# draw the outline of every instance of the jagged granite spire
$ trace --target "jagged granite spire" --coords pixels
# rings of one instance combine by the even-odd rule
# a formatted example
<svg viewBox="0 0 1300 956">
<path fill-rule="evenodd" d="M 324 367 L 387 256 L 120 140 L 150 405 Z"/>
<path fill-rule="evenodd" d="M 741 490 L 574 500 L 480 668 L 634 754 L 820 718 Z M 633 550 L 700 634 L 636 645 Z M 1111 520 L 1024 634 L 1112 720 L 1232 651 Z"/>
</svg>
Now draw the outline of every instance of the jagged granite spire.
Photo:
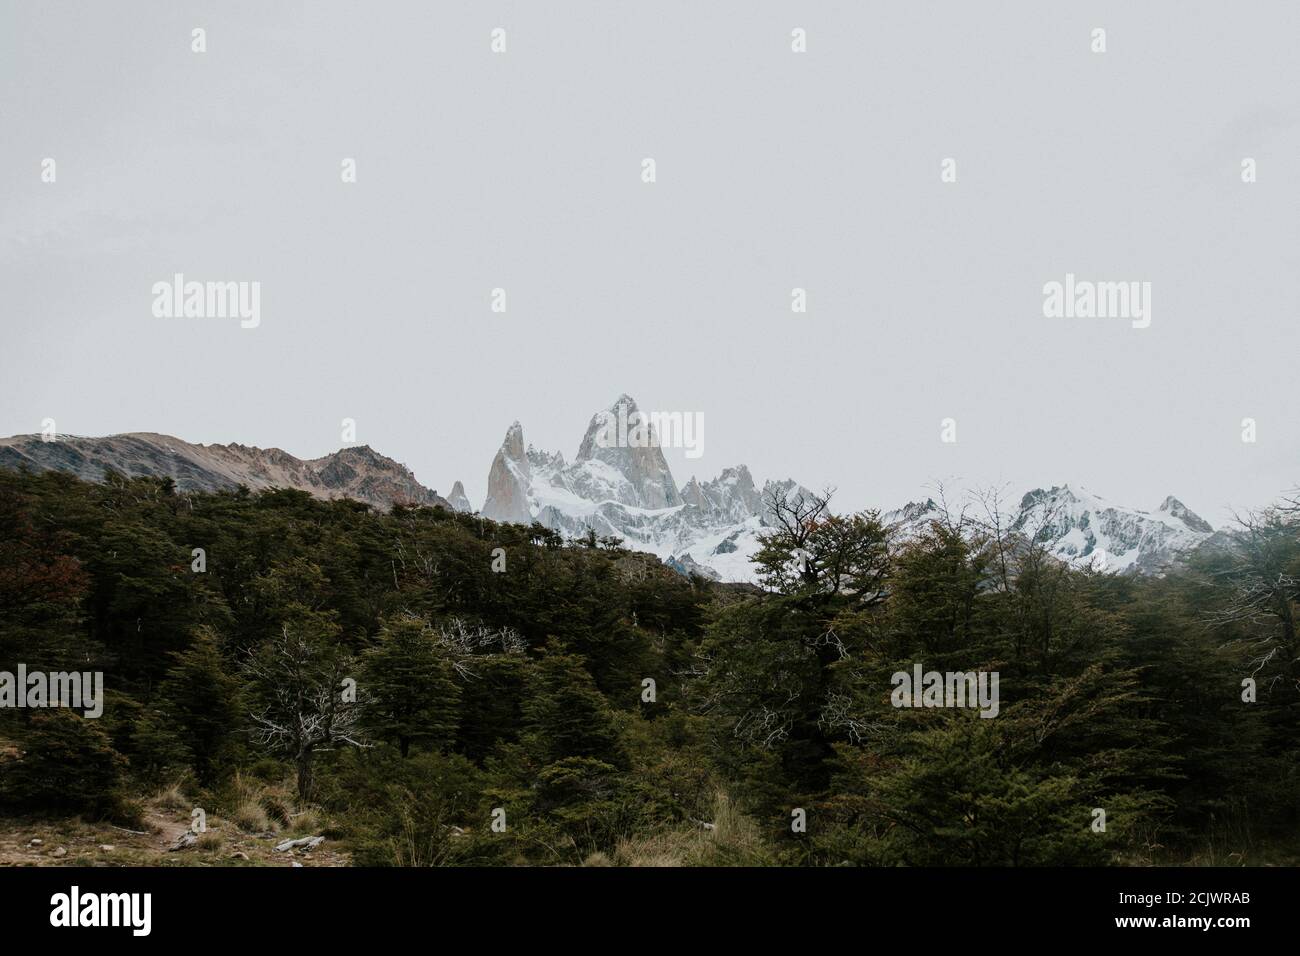
<svg viewBox="0 0 1300 956">
<path fill-rule="evenodd" d="M 528 523 L 532 520 L 528 499 L 528 491 L 532 476 L 523 441 L 522 427 L 517 420 L 508 429 L 500 449 L 493 460 L 489 473 L 487 495 L 482 511 L 483 516 L 502 522 Z"/>
<path fill-rule="evenodd" d="M 679 492 L 659 444 L 660 436 L 639 431 L 640 411 L 634 399 L 624 393 L 610 406 L 593 414 L 574 460 L 526 445 L 518 422 L 511 427 L 492 465 L 483 516 L 513 522 L 536 521 L 572 539 L 591 533 L 623 539 L 628 548 L 652 552 L 681 573 L 701 573 L 727 581 L 752 581 L 756 572 L 750 558 L 757 551 L 764 528 L 762 493 L 810 494 L 794 481 L 766 482 L 760 492 L 746 465 L 728 467 L 716 478 L 702 483 L 693 477 Z"/>
<path fill-rule="evenodd" d="M 624 393 L 607 409 L 594 413 L 580 446 L 574 464 L 595 460 L 605 463 L 626 479 L 633 493 L 632 499 L 621 503 L 652 509 L 675 507 L 683 503 L 659 444 L 659 437 L 648 422 L 640 428 L 641 413 L 634 399 Z"/>
<path fill-rule="evenodd" d="M 451 492 L 447 497 L 448 502 L 455 511 L 460 512 L 467 513 L 473 510 L 471 505 L 466 495 L 462 482 L 458 480 L 454 482 Z"/>
<path fill-rule="evenodd" d="M 1182 521 L 1186 526 L 1194 531 L 1205 533 L 1211 533 L 1215 530 L 1208 522 L 1193 512 L 1177 498 L 1171 495 L 1166 497 L 1158 510 L 1162 513 L 1167 513 L 1172 517 Z"/>
</svg>

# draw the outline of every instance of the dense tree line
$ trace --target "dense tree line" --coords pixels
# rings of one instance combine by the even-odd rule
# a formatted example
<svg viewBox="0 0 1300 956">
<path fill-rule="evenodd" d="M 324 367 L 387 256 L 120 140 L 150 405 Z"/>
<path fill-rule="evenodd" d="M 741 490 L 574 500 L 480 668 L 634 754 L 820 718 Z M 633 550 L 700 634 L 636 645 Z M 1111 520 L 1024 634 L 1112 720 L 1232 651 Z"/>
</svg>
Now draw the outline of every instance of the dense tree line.
<svg viewBox="0 0 1300 956">
<path fill-rule="evenodd" d="M 1300 681 L 1295 614 L 1300 595 L 1300 522 L 1286 504 L 1246 518 L 1238 532 L 1168 575 L 1141 577 L 1071 569 L 1052 558 L 1034 532 L 1008 532 L 991 499 L 978 517 L 945 511 L 919 533 L 901 537 L 873 512 L 835 515 L 827 497 L 770 500 L 771 525 L 755 558 L 763 586 L 721 585 L 681 576 L 612 539 L 565 540 L 542 526 L 504 525 L 438 508 L 373 509 L 352 501 L 323 502 L 298 491 L 179 493 L 170 480 L 113 476 L 93 485 L 62 474 L 0 473 L 0 669 L 104 671 L 108 698 L 100 720 L 60 710 L 0 709 L 0 807 L 7 813 L 57 813 L 130 820 L 150 791 L 177 781 L 197 803 L 234 813 L 250 778 L 291 782 L 295 809 L 320 807 L 360 864 L 485 864 L 615 862 L 1016 865 L 1284 858 L 1295 851 L 1300 808 Z M 998 673 L 1001 704 L 992 720 L 972 709 L 896 707 L 893 674 L 924 670 Z"/>
</svg>

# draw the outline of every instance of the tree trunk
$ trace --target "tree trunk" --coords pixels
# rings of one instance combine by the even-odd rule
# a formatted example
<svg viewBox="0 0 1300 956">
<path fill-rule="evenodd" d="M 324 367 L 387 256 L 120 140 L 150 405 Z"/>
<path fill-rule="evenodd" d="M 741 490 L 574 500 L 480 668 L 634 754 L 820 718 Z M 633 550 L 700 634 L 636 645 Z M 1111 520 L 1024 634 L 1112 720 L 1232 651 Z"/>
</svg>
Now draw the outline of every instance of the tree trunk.
<svg viewBox="0 0 1300 956">
<path fill-rule="evenodd" d="M 296 762 L 297 770 L 297 789 L 300 800 L 305 803 L 310 800 L 314 784 L 313 775 L 313 753 L 309 748 L 299 751 Z"/>
<path fill-rule="evenodd" d="M 1282 590 L 1278 595 L 1279 611 L 1282 627 L 1282 637 L 1286 659 L 1286 671 L 1289 676 L 1294 676 L 1296 671 L 1296 626 L 1295 617 L 1291 604 L 1291 597 L 1287 590 Z"/>
</svg>

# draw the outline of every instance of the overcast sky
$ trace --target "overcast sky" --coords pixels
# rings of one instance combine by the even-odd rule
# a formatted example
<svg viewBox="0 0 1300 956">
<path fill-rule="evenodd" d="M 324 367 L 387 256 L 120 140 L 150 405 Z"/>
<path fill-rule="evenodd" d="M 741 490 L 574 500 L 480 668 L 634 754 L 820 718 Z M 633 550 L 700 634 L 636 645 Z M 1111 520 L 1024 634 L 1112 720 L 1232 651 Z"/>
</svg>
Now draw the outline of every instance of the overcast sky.
<svg viewBox="0 0 1300 956">
<path fill-rule="evenodd" d="M 479 507 L 489 466 L 509 424 L 519 418 L 527 441 L 572 458 L 591 413 L 627 391 L 645 408 L 704 415 L 704 457 L 668 452 L 678 483 L 745 461 L 757 477 L 837 486 L 839 507 L 898 506 L 938 479 L 1026 488 L 1071 482 L 1124 505 L 1153 509 L 1170 493 L 1217 524 L 1231 507 L 1265 503 L 1300 481 L 1300 302 L 1300 3 L 943 3 L 537 2 L 3 3 L 0 7 L 0 434 L 36 432 L 47 416 L 69 434 L 159 431 L 202 443 L 239 441 L 313 457 L 340 447 L 340 419 L 356 419 L 358 440 L 409 465 L 422 482 L 445 493 L 458 477 Z M 1044 318 L 1043 285 L 1070 272 L 1082 279 L 1150 281 L 1152 321 Z M 261 321 L 155 318 L 151 286 L 179 271 L 189 279 L 261 282 Z M 791 313 L 793 287 L 807 289 L 808 313 Z M 940 442 L 940 421 L 957 420 L 957 443 Z M 489 309 L 492 288 L 507 290 L 507 313 Z M 1258 182 L 1242 183 L 1242 158 L 1257 160 Z M 357 183 L 340 181 L 343 158 L 356 158 Z M 956 159 L 957 183 L 940 182 L 943 158 Z M 1241 442 L 1244 417 L 1257 419 L 1258 442 Z M 207 53 L 191 52 L 193 28 L 207 30 Z M 506 29 L 507 53 L 490 51 L 493 28 Z M 807 30 L 807 53 L 791 52 L 793 28 Z M 1106 29 L 1106 53 L 1091 52 L 1093 28 Z M 657 182 L 641 182 L 644 157 L 656 159 Z M 56 182 L 41 182 L 44 158 L 56 159 Z"/>
</svg>

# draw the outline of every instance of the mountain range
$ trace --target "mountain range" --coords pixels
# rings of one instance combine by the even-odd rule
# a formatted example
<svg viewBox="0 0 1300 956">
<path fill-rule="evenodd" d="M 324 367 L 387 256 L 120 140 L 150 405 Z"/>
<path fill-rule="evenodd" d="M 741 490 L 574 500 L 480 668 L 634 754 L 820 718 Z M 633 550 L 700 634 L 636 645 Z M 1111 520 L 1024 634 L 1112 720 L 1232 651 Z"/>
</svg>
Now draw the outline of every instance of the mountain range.
<svg viewBox="0 0 1300 956">
<path fill-rule="evenodd" d="M 539 523 L 568 537 L 615 536 L 634 549 L 653 553 L 674 569 L 723 581 L 753 581 L 752 558 L 772 517 L 765 502 L 782 493 L 792 499 L 812 493 L 793 479 L 766 480 L 760 488 L 744 463 L 725 468 L 715 477 L 701 482 L 695 475 L 679 487 L 650 427 L 648 442 L 610 442 L 611 427 L 620 411 L 633 420 L 640 412 L 631 396 L 623 395 L 592 416 L 573 460 L 526 445 L 521 423 L 511 424 L 490 466 L 486 498 L 479 514 L 500 522 Z M 347 447 L 324 457 L 304 461 L 276 448 L 262 449 L 236 444 L 197 445 L 161 434 L 135 433 L 99 438 L 60 436 L 53 442 L 32 434 L 0 439 L 0 467 L 66 471 L 88 480 L 103 480 L 106 468 L 127 475 L 170 476 L 181 491 L 282 487 L 302 489 L 320 498 L 353 498 L 383 509 L 398 504 L 439 506 L 466 513 L 474 510 L 459 480 L 445 498 L 421 484 L 407 467 L 365 446 Z M 1060 560 L 1127 573 L 1160 574 L 1214 535 L 1214 528 L 1171 495 L 1154 512 L 1116 505 L 1082 488 L 1065 485 L 1026 492 L 1004 526 L 1041 542 Z M 881 515 L 896 536 L 911 537 L 942 514 L 940 507 L 930 498 Z"/>
<path fill-rule="evenodd" d="M 573 538 L 593 531 L 599 536 L 618 536 L 633 548 L 653 553 L 680 570 L 693 570 L 722 581 L 752 580 L 751 555 L 758 549 L 758 536 L 768 522 L 762 500 L 778 490 L 794 495 L 811 493 L 793 481 L 767 482 L 760 491 L 745 464 L 727 468 L 717 477 L 701 484 L 694 476 L 679 489 L 656 440 L 642 447 L 601 442 L 602 433 L 609 434 L 622 406 L 630 420 L 641 412 L 633 399 L 623 394 L 608 408 L 593 414 L 573 462 L 567 462 L 562 454 L 525 447 L 521 424 L 512 423 L 490 468 L 483 516 L 501 521 L 538 522 Z"/>
<path fill-rule="evenodd" d="M 301 460 L 277 448 L 263 449 L 237 444 L 199 445 L 157 433 L 130 433 L 98 438 L 61 435 L 50 441 L 39 435 L 23 435 L 0 439 L 0 468 L 66 471 L 88 481 L 103 481 L 107 469 L 128 477 L 143 476 L 171 477 L 180 491 L 219 491 L 244 485 L 254 490 L 276 487 L 305 490 L 322 499 L 350 498 L 386 509 L 397 503 L 450 507 L 454 505 L 417 481 L 408 468 L 366 446 L 351 446 L 317 459 Z M 461 500 L 465 495 L 457 482 Z"/>
</svg>

